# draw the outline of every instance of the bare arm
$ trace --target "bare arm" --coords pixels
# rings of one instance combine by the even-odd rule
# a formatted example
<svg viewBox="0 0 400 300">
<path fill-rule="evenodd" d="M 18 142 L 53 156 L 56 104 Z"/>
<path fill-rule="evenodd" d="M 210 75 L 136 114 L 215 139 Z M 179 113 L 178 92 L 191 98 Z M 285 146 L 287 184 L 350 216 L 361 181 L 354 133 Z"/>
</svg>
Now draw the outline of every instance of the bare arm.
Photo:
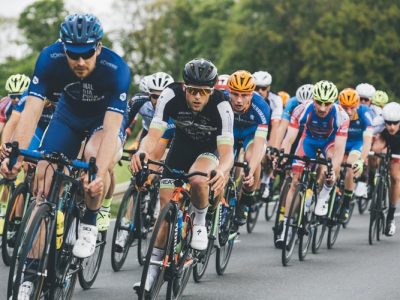
<svg viewBox="0 0 400 300">
<path fill-rule="evenodd" d="M 21 113 L 14 110 L 11 115 L 10 118 L 6 124 L 2 135 L 2 144 L 11 141 L 12 138 L 18 123 L 20 119 Z"/>
<path fill-rule="evenodd" d="M 276 148 L 280 147 L 279 146 L 278 141 L 279 136 L 278 129 L 279 131 L 280 120 L 271 120 L 271 130 L 269 146 Z"/>
<path fill-rule="evenodd" d="M 278 147 L 275 148 L 279 148 L 280 147 L 285 136 L 285 134 L 287 130 L 289 124 L 289 120 L 283 119 L 280 122 L 279 126 L 277 130 L 277 132 L 276 143 Z"/>
<path fill-rule="evenodd" d="M 345 147 L 347 139 L 347 136 L 336 136 L 334 143 L 334 154 L 332 158 L 332 163 L 333 169 L 338 175 L 338 171 L 340 170 L 341 163 L 342 163 L 345 151 Z"/>
<path fill-rule="evenodd" d="M 299 131 L 299 128 L 289 127 L 285 138 L 284 139 L 282 143 L 281 148 L 284 149 L 284 153 L 288 154 L 289 153 L 294 142 L 295 141 Z"/>
<path fill-rule="evenodd" d="M 367 160 L 370 149 L 371 151 L 372 141 L 372 135 L 364 134 L 363 141 L 363 145 L 361 155 L 361 159 L 365 162 Z"/>
<path fill-rule="evenodd" d="M 263 158 L 265 153 L 264 149 L 265 142 L 265 138 L 263 137 L 257 137 L 257 135 L 254 139 L 253 144 L 253 149 L 251 157 L 249 162 L 250 172 L 253 175 L 257 168 L 260 164 Z"/>
</svg>

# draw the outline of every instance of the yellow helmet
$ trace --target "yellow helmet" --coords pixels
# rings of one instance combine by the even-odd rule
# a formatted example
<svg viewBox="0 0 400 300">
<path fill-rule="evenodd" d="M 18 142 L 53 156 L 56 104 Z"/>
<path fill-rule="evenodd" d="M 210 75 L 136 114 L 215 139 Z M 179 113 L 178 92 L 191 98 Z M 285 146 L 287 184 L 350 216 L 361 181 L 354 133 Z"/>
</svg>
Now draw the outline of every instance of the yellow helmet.
<svg viewBox="0 0 400 300">
<path fill-rule="evenodd" d="M 29 86 L 30 82 L 30 78 L 27 76 L 23 74 L 14 74 L 16 75 L 12 75 L 7 79 L 6 83 L 5 88 L 9 94 L 22 94 Z"/>
<path fill-rule="evenodd" d="M 352 88 L 345 88 L 347 89 L 342 90 L 339 95 L 339 101 L 340 105 L 345 107 L 349 107 L 353 108 L 358 106 L 360 102 L 360 97 L 356 90 Z"/>
<path fill-rule="evenodd" d="M 229 90 L 233 91 L 244 92 L 249 92 L 249 93 L 254 91 L 256 86 L 255 81 L 252 75 L 247 71 L 242 70 L 238 70 L 231 75 L 230 76 L 228 80 L 228 84 Z"/>
</svg>

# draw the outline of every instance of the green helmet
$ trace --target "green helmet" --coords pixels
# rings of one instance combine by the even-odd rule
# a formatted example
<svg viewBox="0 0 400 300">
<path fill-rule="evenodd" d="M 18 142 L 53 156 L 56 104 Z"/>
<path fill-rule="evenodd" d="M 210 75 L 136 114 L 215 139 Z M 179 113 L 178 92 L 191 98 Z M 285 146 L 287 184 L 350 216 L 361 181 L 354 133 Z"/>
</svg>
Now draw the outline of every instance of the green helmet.
<svg viewBox="0 0 400 300">
<path fill-rule="evenodd" d="M 335 102 L 338 96 L 338 90 L 334 83 L 333 83 L 329 81 L 323 80 L 314 84 L 313 91 L 313 99 L 324 103 L 331 103 Z"/>
<path fill-rule="evenodd" d="M 377 105 L 377 106 L 382 107 L 387 103 L 388 103 L 389 99 L 387 93 L 383 91 L 379 90 L 377 90 L 373 98 L 372 99 L 372 104 Z"/>
<path fill-rule="evenodd" d="M 28 87 L 30 83 L 30 78 L 27 76 L 23 74 L 14 74 L 16 75 L 12 75 L 7 79 L 5 87 L 6 91 L 10 94 L 22 94 Z"/>
</svg>

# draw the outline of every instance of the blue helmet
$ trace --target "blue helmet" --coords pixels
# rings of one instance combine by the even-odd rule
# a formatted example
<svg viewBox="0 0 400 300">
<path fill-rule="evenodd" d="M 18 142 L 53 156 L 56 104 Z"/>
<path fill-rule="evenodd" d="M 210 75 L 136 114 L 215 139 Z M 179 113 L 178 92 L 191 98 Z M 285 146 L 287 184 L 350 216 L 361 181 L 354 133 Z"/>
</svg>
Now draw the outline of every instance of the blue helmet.
<svg viewBox="0 0 400 300">
<path fill-rule="evenodd" d="M 66 17 L 60 28 L 60 38 L 65 45 L 72 44 L 78 44 L 83 45 L 92 44 L 96 44 L 102 39 L 103 35 L 103 29 L 101 24 L 98 18 L 91 14 L 74 14 Z"/>
</svg>

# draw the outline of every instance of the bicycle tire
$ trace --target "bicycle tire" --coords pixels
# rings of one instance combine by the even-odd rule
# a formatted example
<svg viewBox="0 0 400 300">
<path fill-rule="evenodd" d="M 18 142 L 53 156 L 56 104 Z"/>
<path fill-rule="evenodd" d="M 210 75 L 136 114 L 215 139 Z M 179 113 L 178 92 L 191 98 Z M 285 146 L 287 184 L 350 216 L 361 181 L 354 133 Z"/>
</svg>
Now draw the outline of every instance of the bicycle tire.
<svg viewBox="0 0 400 300">
<path fill-rule="evenodd" d="M 276 175 L 278 176 L 274 179 L 274 182 L 271 193 L 267 199 L 266 204 L 265 213 L 265 217 L 266 221 L 270 221 L 275 214 L 279 204 L 280 194 L 283 183 L 284 180 L 282 179 L 280 175 Z M 279 180 L 277 184 L 275 182 L 279 177 Z M 272 208 L 271 210 L 270 205 L 271 207 L 270 203 L 273 203 Z"/>
<path fill-rule="evenodd" d="M 20 183 L 16 188 L 11 197 L 9 201 L 5 217 L 4 227 L 2 237 L 2 257 L 3 261 L 6 266 L 10 266 L 12 258 L 12 254 L 16 243 L 16 239 L 18 232 L 16 229 L 17 225 L 14 220 L 15 212 L 16 210 L 17 200 L 21 194 L 23 197 L 24 207 L 27 200 L 28 202 L 27 195 L 29 186 L 25 183 Z M 18 227 L 21 228 L 21 222 Z M 22 214 L 21 221 L 22 221 L 23 216 Z M 9 244 L 12 243 L 12 245 Z"/>
<path fill-rule="evenodd" d="M 380 210 L 381 210 L 379 197 L 380 193 L 379 191 L 381 186 L 381 179 L 379 176 L 377 179 L 376 177 L 375 187 L 373 191 L 372 199 L 370 207 L 370 211 L 369 232 L 368 236 L 369 242 L 370 245 L 374 245 L 375 241 L 379 241 L 380 236 L 379 231 L 379 225 L 381 217 L 380 214 Z"/>
<path fill-rule="evenodd" d="M 328 249 L 332 249 L 336 241 L 340 231 L 340 229 L 342 225 L 339 220 L 339 217 L 341 209 L 342 209 L 337 200 L 336 199 L 334 205 L 333 209 L 333 213 L 334 215 L 332 220 L 328 221 L 331 224 L 328 224 L 327 243 L 327 247 Z"/>
<path fill-rule="evenodd" d="M 356 200 L 358 208 L 360 215 L 364 214 L 364 212 L 368 209 L 369 199 L 368 199 L 361 197 L 357 197 Z"/>
<path fill-rule="evenodd" d="M 141 284 L 138 293 L 138 299 L 142 300 L 146 299 L 157 299 L 157 297 L 163 284 L 165 283 L 164 275 L 167 268 L 165 264 L 162 265 L 157 277 L 154 281 L 149 292 L 145 292 L 144 285 L 146 281 L 149 269 L 151 262 L 151 258 L 153 250 L 155 246 L 156 239 L 160 230 L 162 224 L 165 222 L 167 223 L 167 232 L 168 232 L 166 241 L 164 257 L 163 261 L 169 253 L 167 253 L 173 238 L 173 226 L 171 226 L 171 220 L 173 216 L 174 205 L 170 201 L 161 210 L 158 218 L 154 227 L 152 235 L 150 241 L 145 263 L 144 262 L 143 269 L 141 279 Z"/>
<path fill-rule="evenodd" d="M 273 228 L 273 237 L 274 245 L 278 250 L 278 246 L 276 242 L 282 231 L 283 227 L 283 221 L 279 220 L 282 213 L 284 214 L 285 207 L 284 206 L 285 201 L 286 203 L 286 198 L 292 181 L 292 177 L 287 177 L 284 181 L 282 191 L 280 195 L 279 204 L 275 214 L 275 224 Z"/>
<path fill-rule="evenodd" d="M 47 249 L 48 245 L 53 239 L 54 230 L 51 230 L 53 220 L 51 220 L 50 213 L 51 209 L 47 204 L 43 204 L 36 207 L 35 213 L 31 220 L 29 227 L 24 230 L 24 235 L 22 238 L 22 244 L 17 254 L 14 269 L 15 273 L 9 273 L 9 281 L 13 282 L 11 295 L 13 300 L 18 299 L 18 292 L 22 282 L 22 278 L 23 274 L 26 269 L 25 262 L 32 248 L 32 243 L 35 239 L 36 234 L 39 232 L 39 228 L 43 228 L 47 229 L 44 235 L 45 240 L 44 243 L 46 245 L 40 247 L 43 249 Z M 39 275 L 39 279 L 34 281 L 34 288 L 31 294 L 32 299 L 39 299 L 39 297 L 44 296 L 41 292 L 46 293 L 45 288 L 46 286 L 45 281 L 47 270 L 48 255 L 47 251 L 43 251 L 40 255 L 36 255 L 41 257 L 38 264 L 39 266 L 37 271 L 30 271 L 29 273 L 34 275 L 43 274 L 43 276 Z M 45 220 L 45 226 L 41 225 L 43 220 Z M 43 229 L 40 229 L 42 235 Z"/>
<path fill-rule="evenodd" d="M 313 211 L 313 222 L 314 222 L 312 226 L 313 230 L 312 249 L 312 254 L 317 254 L 322 244 L 323 240 L 324 239 L 327 225 L 327 217 L 325 216 L 316 216 L 314 210 Z M 314 190 L 313 197 L 313 201 L 316 205 L 318 199 L 318 195 Z"/>
<path fill-rule="evenodd" d="M 262 203 L 256 203 L 254 204 L 249 206 L 248 214 L 246 222 L 246 228 L 248 233 L 251 234 L 253 231 L 257 222 L 259 214 L 261 209 Z"/>
<path fill-rule="evenodd" d="M 300 261 L 304 261 L 307 255 L 310 246 L 312 242 L 312 231 L 311 227 L 313 214 L 310 210 L 308 212 L 304 212 L 302 218 L 302 226 L 300 231 L 299 232 L 299 245 L 298 250 L 299 259 Z M 303 205 L 303 210 L 305 209 L 305 205 Z"/>
<path fill-rule="evenodd" d="M 296 200 L 299 195 L 301 188 L 299 184 L 296 188 L 290 207 L 288 216 L 287 216 L 285 228 L 285 236 L 283 241 L 281 258 L 283 266 L 287 266 L 291 259 L 293 253 L 297 238 L 298 232 L 298 224 L 300 224 L 299 219 L 301 217 L 300 214 L 301 203 L 299 202 L 296 206 Z M 292 232 L 289 238 L 289 230 L 293 231 Z M 292 225 L 290 223 L 293 218 Z M 300 200 L 301 202 L 301 197 Z"/>
<path fill-rule="evenodd" d="M 129 235 L 125 244 L 125 246 L 121 250 L 116 244 L 116 242 L 120 233 L 120 231 L 122 220 L 127 213 L 129 207 L 129 203 L 135 199 L 136 191 L 133 185 L 131 184 L 126 192 L 125 192 L 120 205 L 115 223 L 112 240 L 111 249 L 111 264 L 114 271 L 117 272 L 122 268 L 124 264 L 131 246 L 135 239 L 134 233 L 129 229 Z M 134 218 L 134 205 L 132 205 L 131 218 Z M 135 224 L 132 219 L 130 224 Z"/>
<path fill-rule="evenodd" d="M 214 246 L 214 240 L 210 239 L 209 238 L 207 248 L 205 252 L 198 262 L 197 262 L 193 268 L 193 278 L 196 283 L 199 283 L 204 275 L 206 271 Z"/>
<path fill-rule="evenodd" d="M 152 226 L 151 221 L 153 217 L 153 212 L 149 209 L 150 201 L 143 203 L 143 194 L 141 193 L 137 197 L 138 201 L 140 196 L 141 198 L 138 203 L 142 203 L 146 205 L 140 205 L 140 209 L 136 209 L 137 219 L 136 224 L 139 224 L 135 228 L 138 243 L 137 244 L 137 251 L 138 261 L 141 266 L 143 265 L 145 260 L 147 251 L 149 246 L 149 241 L 152 231 Z M 147 210 L 146 212 L 145 207 Z M 147 209 L 146 206 L 144 206 L 147 205 Z"/>
<path fill-rule="evenodd" d="M 350 203 L 349 213 L 349 217 L 346 221 L 346 222 L 343 223 L 343 228 L 347 228 L 348 225 L 354 213 L 355 205 L 356 205 L 354 200 L 353 199 Z"/>
<path fill-rule="evenodd" d="M 100 269 L 102 260 L 104 254 L 105 248 L 106 243 L 107 231 L 98 232 L 96 244 L 96 249 L 93 255 L 89 257 L 84 259 L 81 263 L 81 267 L 78 273 L 78 279 L 80 284 L 83 289 L 90 289 L 96 279 Z M 93 266 L 93 267 L 86 272 L 88 266 Z"/>
</svg>

